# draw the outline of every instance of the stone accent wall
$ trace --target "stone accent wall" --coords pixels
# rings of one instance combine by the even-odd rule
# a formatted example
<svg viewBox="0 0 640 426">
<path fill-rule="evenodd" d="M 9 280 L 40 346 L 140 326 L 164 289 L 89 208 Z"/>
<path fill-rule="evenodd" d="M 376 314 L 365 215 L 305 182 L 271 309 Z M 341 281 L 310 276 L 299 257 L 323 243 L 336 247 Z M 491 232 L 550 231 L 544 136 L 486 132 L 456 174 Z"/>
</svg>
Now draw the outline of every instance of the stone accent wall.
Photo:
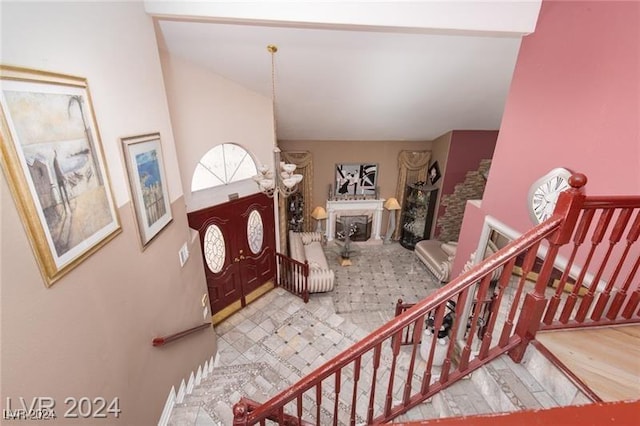
<svg viewBox="0 0 640 426">
<path fill-rule="evenodd" d="M 481 199 L 485 188 L 486 180 L 491 164 L 491 159 L 482 159 L 477 171 L 468 171 L 464 181 L 456 185 L 452 194 L 442 196 L 441 201 L 441 205 L 445 207 L 445 212 L 437 221 L 436 227 L 437 231 L 438 239 L 442 241 L 457 241 L 459 236 L 462 221 L 467 200 Z"/>
</svg>

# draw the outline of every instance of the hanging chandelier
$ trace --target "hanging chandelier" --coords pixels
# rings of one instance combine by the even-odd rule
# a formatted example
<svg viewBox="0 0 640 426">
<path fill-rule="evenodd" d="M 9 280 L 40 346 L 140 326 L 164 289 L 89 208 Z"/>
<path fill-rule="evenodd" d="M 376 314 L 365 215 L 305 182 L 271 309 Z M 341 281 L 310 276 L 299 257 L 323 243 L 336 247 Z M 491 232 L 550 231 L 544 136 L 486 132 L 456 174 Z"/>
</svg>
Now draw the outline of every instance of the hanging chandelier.
<svg viewBox="0 0 640 426">
<path fill-rule="evenodd" d="M 258 168 L 259 174 L 254 177 L 260 191 L 273 198 L 277 192 L 286 198 L 297 190 L 297 185 L 302 181 L 303 175 L 294 173 L 297 167 L 295 164 L 287 164 L 281 160 L 281 152 L 277 144 L 277 127 L 276 104 L 275 75 L 275 54 L 278 50 L 277 46 L 269 44 L 266 48 L 271 55 L 271 72 L 272 94 L 273 124 L 274 133 L 273 137 L 274 145 L 273 151 L 274 155 L 274 165 L 279 169 L 275 172 L 265 165 Z"/>
</svg>

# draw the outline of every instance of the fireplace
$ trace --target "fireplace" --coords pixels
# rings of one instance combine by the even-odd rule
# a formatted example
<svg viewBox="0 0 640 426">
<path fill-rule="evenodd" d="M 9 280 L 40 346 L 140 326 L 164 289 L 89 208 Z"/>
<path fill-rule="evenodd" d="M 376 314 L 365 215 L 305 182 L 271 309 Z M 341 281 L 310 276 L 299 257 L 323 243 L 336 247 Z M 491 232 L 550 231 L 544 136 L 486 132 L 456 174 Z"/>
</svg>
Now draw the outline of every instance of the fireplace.
<svg viewBox="0 0 640 426">
<path fill-rule="evenodd" d="M 382 216 L 384 199 L 366 199 L 364 200 L 333 200 L 327 201 L 327 211 L 328 215 L 326 227 L 326 237 L 328 242 L 334 240 L 338 224 L 339 217 L 352 216 L 367 216 L 367 227 L 371 229 L 366 231 L 370 237 L 361 242 L 374 243 L 382 244 L 381 229 Z"/>
<path fill-rule="evenodd" d="M 335 238 L 341 241 L 344 241 L 347 227 L 349 230 L 349 237 L 351 241 L 366 241 L 371 237 L 372 219 L 369 215 L 342 215 L 336 219 L 336 227 Z"/>
</svg>

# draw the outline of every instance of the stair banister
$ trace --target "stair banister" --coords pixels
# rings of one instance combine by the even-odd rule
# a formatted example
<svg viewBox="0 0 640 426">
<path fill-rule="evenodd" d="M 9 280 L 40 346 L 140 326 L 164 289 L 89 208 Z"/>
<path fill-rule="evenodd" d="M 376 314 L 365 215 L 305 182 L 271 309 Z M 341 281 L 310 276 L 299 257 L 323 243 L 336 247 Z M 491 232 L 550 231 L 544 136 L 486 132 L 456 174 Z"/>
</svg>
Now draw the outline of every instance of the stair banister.
<svg viewBox="0 0 640 426">
<path fill-rule="evenodd" d="M 335 383 L 334 417 L 337 413 L 341 379 L 353 370 L 353 397 L 351 402 L 342 399 L 351 409 L 350 424 L 356 424 L 356 415 L 369 423 L 387 422 L 477 369 L 506 351 L 516 361 L 521 360 L 527 345 L 540 329 L 560 328 L 640 322 L 640 292 L 636 276 L 640 266 L 637 241 L 640 236 L 640 196 L 586 197 L 583 192 L 586 176 L 575 173 L 569 180 L 571 188 L 560 195 L 554 212 L 550 218 L 516 238 L 500 250 L 410 308 L 398 303 L 398 312 L 404 312 L 265 403 L 247 412 L 238 407 L 234 425 L 257 424 L 275 416 L 284 422 L 287 403 L 296 404 L 298 424 L 302 419 L 304 393 L 315 389 L 315 417 L 318 424 L 322 397 L 322 382 L 333 375 Z M 453 327 L 439 379 L 430 383 L 434 348 L 432 340 L 419 388 L 412 387 L 416 376 L 412 374 L 420 332 L 428 315 L 435 313 L 433 324 L 437 328 L 442 322 L 446 303 L 456 301 L 455 316 L 460 323 L 468 323 L 470 331 L 464 336 L 465 327 Z M 374 378 L 380 361 L 380 349 L 392 351 L 387 390 L 371 386 L 366 413 L 356 413 L 356 386 L 364 359 L 373 357 L 373 365 L 368 360 L 365 368 L 373 368 Z M 408 368 L 399 372 L 397 380 L 403 380 L 398 403 L 393 394 L 396 361 L 404 333 L 410 328 L 412 348 Z M 523 254 L 525 258 L 517 287 L 505 304 L 500 305 L 515 263 Z M 525 283 L 537 258 L 543 260 L 533 290 L 525 290 Z M 457 365 L 451 364 L 458 330 L 465 343 Z M 381 412 L 376 418 L 373 408 L 377 388 L 384 392 Z M 490 318 L 486 323 L 479 323 L 485 313 L 479 306 L 487 300 L 491 292 Z M 501 306 L 509 313 L 499 335 L 496 318 Z M 616 260 L 611 254 L 611 246 L 623 241 L 626 246 Z M 497 287 L 488 292 L 489 280 L 497 269 L 501 269 Z M 606 241 L 609 245 L 604 256 L 594 255 L 595 247 Z M 564 244 L 570 255 L 567 261 L 562 261 L 558 253 Z M 610 258 L 615 266 L 615 272 L 603 276 Z M 560 280 L 552 283 L 551 277 L 554 268 L 562 272 Z M 584 241 L 590 253 L 583 257 L 578 251 Z M 470 315 L 463 310 L 467 300 L 475 307 Z M 553 284 L 557 288 L 549 298 L 545 292 Z M 474 341 L 476 328 L 480 342 Z M 581 296 L 585 287 L 589 297 Z M 546 239 L 549 247 L 540 245 Z M 577 258 L 582 265 L 573 265 Z M 611 223 L 614 231 L 608 232 Z M 574 286 L 567 290 L 565 284 Z"/>
<path fill-rule="evenodd" d="M 584 204 L 585 197 L 583 189 L 587 182 L 586 175 L 579 173 L 571 175 L 568 182 L 571 188 L 561 193 L 559 197 L 551 219 L 557 218 L 561 221 L 557 230 L 550 235 L 548 239 L 550 245 L 544 258 L 542 267 L 536 282 L 534 291 L 526 294 L 521 313 L 515 329 L 515 334 L 520 337 L 520 344 L 508 353 L 514 361 L 519 363 L 522 359 L 528 343 L 533 340 L 540 326 L 547 304 L 547 299 L 545 295 L 545 289 L 549 280 L 560 247 L 570 241 Z"/>
<path fill-rule="evenodd" d="M 265 419 L 274 412 L 295 399 L 299 395 L 313 388 L 315 385 L 356 360 L 362 354 L 372 350 L 379 344 L 397 334 L 399 340 L 403 329 L 412 324 L 422 316 L 457 296 L 506 263 L 511 259 L 523 253 L 543 239 L 551 236 L 558 230 L 564 221 L 564 217 L 560 215 L 554 215 L 553 217 L 525 233 L 520 237 L 510 243 L 502 250 L 490 256 L 482 263 L 474 266 L 466 273 L 454 279 L 439 291 L 428 296 L 402 315 L 390 321 L 376 330 L 368 336 L 351 347 L 339 354 L 293 385 L 272 398 L 246 415 L 246 423 L 241 422 L 235 424 L 254 424 Z"/>
</svg>

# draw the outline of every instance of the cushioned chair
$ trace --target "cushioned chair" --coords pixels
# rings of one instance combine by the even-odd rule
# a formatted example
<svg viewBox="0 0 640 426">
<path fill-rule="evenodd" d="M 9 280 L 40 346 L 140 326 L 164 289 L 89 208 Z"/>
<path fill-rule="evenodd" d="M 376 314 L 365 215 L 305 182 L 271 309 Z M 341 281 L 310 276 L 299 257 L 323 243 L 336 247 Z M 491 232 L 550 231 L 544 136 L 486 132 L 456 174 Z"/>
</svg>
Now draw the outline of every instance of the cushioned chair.
<svg viewBox="0 0 640 426">
<path fill-rule="evenodd" d="M 448 282 L 451 278 L 451 270 L 457 247 L 457 242 L 450 242 L 444 243 L 437 240 L 422 240 L 417 243 L 415 247 L 415 254 L 425 265 L 434 276 L 441 282 Z"/>
<path fill-rule="evenodd" d="M 415 254 L 425 265 L 434 276 L 442 282 L 447 282 L 451 280 L 451 271 L 453 262 L 455 258 L 457 246 L 457 242 L 450 242 L 444 243 L 437 240 L 422 240 L 417 243 L 415 247 Z M 484 258 L 496 253 L 499 249 L 493 241 L 488 240 Z M 492 281 L 496 281 L 499 277 L 503 268 L 499 267 L 492 275 Z M 475 255 L 476 254 L 472 254 L 472 259 Z"/>
</svg>

